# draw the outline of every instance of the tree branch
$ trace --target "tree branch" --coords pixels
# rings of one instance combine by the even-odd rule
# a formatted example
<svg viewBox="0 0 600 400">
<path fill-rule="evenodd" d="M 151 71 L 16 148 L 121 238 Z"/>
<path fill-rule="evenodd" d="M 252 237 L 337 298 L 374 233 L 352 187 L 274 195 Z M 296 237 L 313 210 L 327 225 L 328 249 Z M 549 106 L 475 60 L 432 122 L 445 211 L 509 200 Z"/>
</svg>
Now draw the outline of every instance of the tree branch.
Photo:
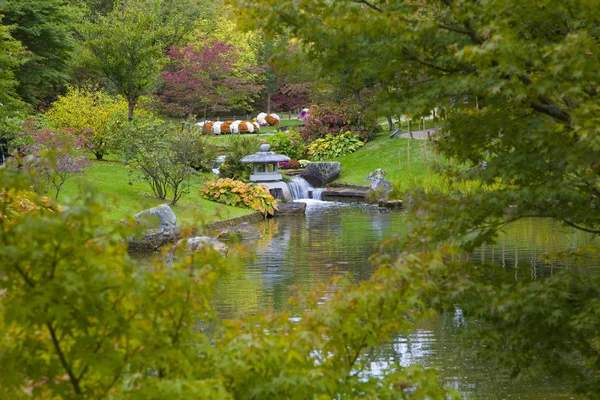
<svg viewBox="0 0 600 400">
<path fill-rule="evenodd" d="M 442 29 L 444 29 L 453 32 L 468 35 L 470 36 L 470 32 L 469 32 L 465 29 L 458 27 L 451 26 L 447 25 L 439 24 L 437 26 Z"/>
<path fill-rule="evenodd" d="M 380 8 L 372 4 L 365 0 L 352 0 L 356 3 L 363 4 L 370 8 L 379 12 L 383 12 L 384 11 Z"/>
<path fill-rule="evenodd" d="M 600 234 L 600 230 L 596 230 L 582 227 L 566 219 L 560 219 L 567 225 L 579 230 L 590 233 L 599 234 Z"/>
<path fill-rule="evenodd" d="M 545 114 L 553 118 L 566 123 L 570 123 L 570 115 L 565 111 L 553 105 L 539 103 L 534 101 L 535 102 L 531 102 L 531 107 L 536 111 L 540 113 Z"/>
<path fill-rule="evenodd" d="M 61 364 L 67 373 L 70 379 L 70 381 L 76 394 L 80 396 L 83 394 L 79 385 L 79 382 L 68 363 L 64 354 L 61 348 L 55 332 L 54 328 L 51 323 L 46 323 L 47 328 L 49 329 L 54 347 L 58 355 Z"/>
</svg>

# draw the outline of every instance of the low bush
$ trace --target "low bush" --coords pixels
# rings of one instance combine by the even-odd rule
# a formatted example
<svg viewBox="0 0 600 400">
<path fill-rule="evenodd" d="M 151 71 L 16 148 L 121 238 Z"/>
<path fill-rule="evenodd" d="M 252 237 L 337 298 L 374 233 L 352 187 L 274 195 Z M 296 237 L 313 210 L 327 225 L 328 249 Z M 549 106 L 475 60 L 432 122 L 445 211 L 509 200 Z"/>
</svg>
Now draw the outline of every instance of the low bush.
<svg viewBox="0 0 600 400">
<path fill-rule="evenodd" d="M 186 124 L 179 130 L 174 130 L 172 126 L 159 119 L 150 117 L 137 119 L 123 127 L 119 134 L 121 150 L 126 160 L 127 164 L 132 166 L 133 178 L 143 180 L 149 184 L 155 196 L 160 199 L 164 199 L 170 195 L 172 205 L 176 204 L 184 194 L 189 193 L 191 179 L 196 170 L 209 171 L 216 152 L 216 147 L 201 135 L 200 129 Z"/>
<path fill-rule="evenodd" d="M 310 142 L 328 135 L 336 135 L 342 132 L 350 131 L 358 136 L 362 141 L 366 142 L 374 137 L 381 129 L 375 117 L 365 115 L 357 105 L 335 104 L 324 106 L 312 106 L 310 110 L 309 115 L 301 132 L 302 137 L 305 141 Z"/>
<path fill-rule="evenodd" d="M 269 192 L 265 186 L 259 186 L 242 182 L 228 178 L 208 181 L 200 192 L 201 196 L 206 199 L 229 205 L 247 207 L 260 212 L 264 215 L 273 214 L 276 209 L 277 202 Z"/>
<path fill-rule="evenodd" d="M 282 169 L 295 169 L 300 168 L 300 163 L 296 160 L 291 160 L 288 162 L 279 162 L 279 168 Z"/>
<path fill-rule="evenodd" d="M 256 137 L 238 136 L 231 136 L 227 142 L 225 149 L 227 154 L 224 163 L 219 166 L 219 176 L 222 178 L 230 178 L 238 180 L 248 181 L 251 173 L 252 173 L 252 165 L 240 161 L 244 156 L 256 153 L 260 147 L 260 142 Z"/>
<path fill-rule="evenodd" d="M 286 132 L 279 132 L 267 139 L 268 143 L 271 145 L 271 150 L 279 154 L 285 155 L 293 159 L 302 159 L 306 154 L 307 146 L 299 132 L 294 130 L 290 130 Z"/>
<path fill-rule="evenodd" d="M 189 123 L 184 123 L 181 127 L 180 131 L 171 138 L 171 148 L 175 160 L 190 166 L 195 170 L 202 172 L 211 172 L 213 160 L 217 157 L 217 146 L 212 142 L 202 135 L 202 128 Z"/>
<path fill-rule="evenodd" d="M 313 160 L 326 160 L 349 154 L 354 152 L 365 144 L 351 132 L 348 131 L 340 133 L 337 135 L 327 135 L 323 138 L 316 139 L 308 146 L 308 153 Z"/>
<path fill-rule="evenodd" d="M 300 168 L 300 164 L 299 161 L 295 160 L 290 160 L 288 163 L 288 167 L 291 169 L 296 169 Z"/>
</svg>

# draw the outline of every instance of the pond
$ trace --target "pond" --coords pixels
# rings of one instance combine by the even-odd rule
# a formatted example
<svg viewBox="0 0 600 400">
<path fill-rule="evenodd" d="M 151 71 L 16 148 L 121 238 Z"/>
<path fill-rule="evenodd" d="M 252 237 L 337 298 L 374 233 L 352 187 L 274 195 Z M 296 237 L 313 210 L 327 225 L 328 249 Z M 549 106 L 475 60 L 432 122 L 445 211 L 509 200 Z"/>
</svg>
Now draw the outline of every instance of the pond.
<svg viewBox="0 0 600 400">
<path fill-rule="evenodd" d="M 373 206 L 324 202 L 309 200 L 306 215 L 272 219 L 258 225 L 264 236 L 259 240 L 245 243 L 248 247 L 256 248 L 256 257 L 246 259 L 246 265 L 219 284 L 214 305 L 223 318 L 249 315 L 266 310 L 284 310 L 289 297 L 300 290 L 310 290 L 336 274 L 350 274 L 357 280 L 367 279 L 375 269 L 368 261 L 378 241 L 389 236 L 407 233 L 406 218 L 404 212 L 385 210 Z M 377 371 L 393 361 L 407 366 L 412 363 L 438 368 L 444 383 L 454 387 L 466 396 L 487 399 L 575 399 L 568 385 L 548 379 L 534 382 L 515 382 L 483 362 L 458 354 L 456 333 L 463 321 L 459 309 L 454 315 L 446 314 L 424 324 L 409 334 L 400 336 L 371 355 L 373 371 Z M 550 259 L 541 262 L 541 255 L 562 250 L 593 239 L 587 234 L 566 230 L 553 221 L 538 219 L 524 219 L 508 227 L 496 246 L 480 249 L 469 256 L 478 261 L 495 262 L 514 271 L 516 279 L 531 279 L 554 272 L 558 268 L 569 268 L 568 262 Z"/>
</svg>

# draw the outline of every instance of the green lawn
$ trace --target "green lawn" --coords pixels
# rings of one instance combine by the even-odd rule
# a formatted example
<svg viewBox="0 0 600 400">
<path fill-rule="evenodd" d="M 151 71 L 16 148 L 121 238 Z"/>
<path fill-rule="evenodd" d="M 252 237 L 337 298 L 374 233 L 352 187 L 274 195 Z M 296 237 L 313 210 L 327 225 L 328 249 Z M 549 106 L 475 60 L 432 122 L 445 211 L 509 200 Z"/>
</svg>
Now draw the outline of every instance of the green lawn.
<svg viewBox="0 0 600 400">
<path fill-rule="evenodd" d="M 502 186 L 496 185 L 487 185 L 477 181 L 465 181 L 455 182 L 434 171 L 435 167 L 438 163 L 444 165 L 449 161 L 436 157 L 433 149 L 433 145 L 430 141 L 402 139 L 389 139 L 389 131 L 383 132 L 356 152 L 349 155 L 330 160 L 339 162 L 343 165 L 340 176 L 336 183 L 367 185 L 371 182 L 365 181 L 369 173 L 379 168 L 387 172 L 386 178 L 392 182 L 393 186 L 392 198 L 402 198 L 407 191 L 417 189 L 427 192 L 440 192 L 452 195 L 462 196 L 482 190 L 496 190 Z"/>
<path fill-rule="evenodd" d="M 114 160 L 98 161 L 94 160 L 91 167 L 86 169 L 86 175 L 75 176 L 68 180 L 60 193 L 59 202 L 69 197 L 73 198 L 78 194 L 83 182 L 87 182 L 94 188 L 109 196 L 108 212 L 107 217 L 114 220 L 120 220 L 136 213 L 144 209 L 165 203 L 170 203 L 170 199 L 160 200 L 154 197 L 148 184 L 140 181 L 129 184 L 129 171 L 120 161 Z M 185 195 L 175 206 L 171 206 L 182 226 L 198 223 L 208 223 L 251 213 L 253 210 L 233 207 L 206 200 L 200 197 L 199 192 L 202 182 L 207 176 L 202 177 L 198 176 L 194 180 L 189 194 Z"/>
<path fill-rule="evenodd" d="M 403 186 L 415 181 L 424 179 L 436 173 L 429 170 L 429 166 L 435 165 L 436 159 L 430 142 L 397 138 L 389 139 L 390 132 L 386 131 L 378 134 L 376 138 L 370 141 L 355 153 L 327 161 L 336 161 L 342 163 L 342 168 L 340 176 L 336 183 L 342 183 L 364 185 L 369 185 L 365 180 L 369 173 L 379 168 L 387 172 L 386 178 Z M 426 163 L 426 158 L 424 145 L 428 146 Z M 410 166 L 409 163 L 409 141 L 410 143 Z"/>
</svg>

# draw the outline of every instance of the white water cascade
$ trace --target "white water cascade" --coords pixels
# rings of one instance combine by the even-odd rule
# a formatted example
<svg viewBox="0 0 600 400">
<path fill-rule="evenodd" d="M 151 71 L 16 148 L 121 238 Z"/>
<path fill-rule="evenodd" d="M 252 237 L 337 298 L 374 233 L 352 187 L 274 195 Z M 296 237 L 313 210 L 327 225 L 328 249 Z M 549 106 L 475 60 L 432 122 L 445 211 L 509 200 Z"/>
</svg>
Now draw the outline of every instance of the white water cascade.
<svg viewBox="0 0 600 400">
<path fill-rule="evenodd" d="M 322 200 L 321 196 L 323 189 L 321 188 L 315 188 L 308 183 L 304 178 L 296 176 L 292 177 L 292 181 L 288 183 L 288 186 L 292 196 L 292 200 L 309 199 L 318 200 Z"/>
</svg>

